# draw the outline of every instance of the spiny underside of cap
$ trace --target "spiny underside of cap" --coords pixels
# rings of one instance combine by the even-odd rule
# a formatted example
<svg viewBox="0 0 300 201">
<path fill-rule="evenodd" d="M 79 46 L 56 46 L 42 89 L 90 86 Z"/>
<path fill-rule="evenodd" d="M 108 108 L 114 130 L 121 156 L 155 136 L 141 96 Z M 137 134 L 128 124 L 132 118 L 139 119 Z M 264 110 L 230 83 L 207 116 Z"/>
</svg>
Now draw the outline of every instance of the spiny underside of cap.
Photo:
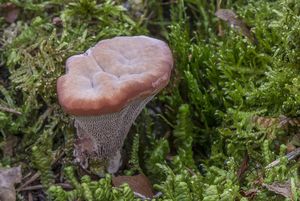
<svg viewBox="0 0 300 201">
<path fill-rule="evenodd" d="M 100 115 L 119 111 L 132 101 L 138 99 L 142 99 L 155 94 L 167 85 L 173 65 L 173 61 L 172 54 L 168 46 L 165 42 L 145 36 L 136 36 L 132 37 L 117 37 L 101 41 L 93 47 L 89 49 L 83 54 L 73 56 L 68 59 L 66 63 L 66 74 L 60 77 L 57 82 L 57 89 L 59 102 L 65 111 L 71 115 L 80 116 Z"/>
</svg>

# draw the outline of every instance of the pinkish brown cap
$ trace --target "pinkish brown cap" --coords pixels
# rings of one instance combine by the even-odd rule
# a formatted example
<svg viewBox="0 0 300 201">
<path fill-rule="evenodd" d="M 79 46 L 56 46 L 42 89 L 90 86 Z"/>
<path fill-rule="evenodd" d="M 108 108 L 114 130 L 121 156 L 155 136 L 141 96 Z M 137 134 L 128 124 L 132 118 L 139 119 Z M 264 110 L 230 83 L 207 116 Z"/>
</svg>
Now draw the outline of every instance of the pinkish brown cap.
<svg viewBox="0 0 300 201">
<path fill-rule="evenodd" d="M 139 98 L 144 98 L 155 94 L 168 84 L 173 64 L 173 60 L 171 52 L 168 46 L 165 42 L 152 38 L 144 36 L 135 36 L 131 37 L 116 37 L 111 39 L 103 40 L 98 43 L 83 54 L 73 56 L 68 59 L 66 63 L 66 74 L 60 77 L 57 82 L 57 87 L 58 99 L 65 112 L 77 116 L 85 116 L 105 114 L 119 111 L 123 108 L 130 102 Z"/>
</svg>

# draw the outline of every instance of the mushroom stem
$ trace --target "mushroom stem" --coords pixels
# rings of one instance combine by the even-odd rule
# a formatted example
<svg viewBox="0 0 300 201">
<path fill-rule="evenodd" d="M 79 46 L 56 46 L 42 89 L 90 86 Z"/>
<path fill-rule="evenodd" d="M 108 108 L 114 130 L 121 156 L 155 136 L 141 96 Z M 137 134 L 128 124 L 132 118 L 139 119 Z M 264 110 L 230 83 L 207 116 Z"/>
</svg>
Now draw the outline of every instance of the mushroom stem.
<svg viewBox="0 0 300 201">
<path fill-rule="evenodd" d="M 121 155 L 120 153 L 126 137 L 134 121 L 139 114 L 145 106 L 155 95 L 142 99 L 138 99 L 130 103 L 124 108 L 119 112 L 118 112 L 96 116 L 75 116 L 75 126 L 77 130 L 77 134 L 78 138 L 75 144 L 75 152 L 76 161 L 79 162 L 82 167 L 86 168 L 88 164 L 87 158 L 97 158 L 100 160 L 109 160 L 108 173 L 116 173 L 121 165 Z"/>
</svg>

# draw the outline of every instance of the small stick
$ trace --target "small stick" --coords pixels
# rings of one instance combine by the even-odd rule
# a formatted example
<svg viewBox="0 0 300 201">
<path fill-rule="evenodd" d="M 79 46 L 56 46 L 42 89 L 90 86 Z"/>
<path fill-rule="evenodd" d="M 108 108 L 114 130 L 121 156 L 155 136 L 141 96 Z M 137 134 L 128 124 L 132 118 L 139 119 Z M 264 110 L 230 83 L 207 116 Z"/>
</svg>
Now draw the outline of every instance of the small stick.
<svg viewBox="0 0 300 201">
<path fill-rule="evenodd" d="M 1 106 L 0 105 L 0 110 L 6 112 L 13 113 L 14 114 L 21 115 L 22 113 L 13 109 Z"/>
<path fill-rule="evenodd" d="M 33 182 L 38 178 L 40 177 L 41 173 L 40 172 L 36 172 L 34 175 L 21 186 L 17 189 L 17 191 L 21 191 L 27 186 Z"/>
<path fill-rule="evenodd" d="M 298 148 L 293 151 L 285 155 L 289 161 L 294 159 L 295 158 L 300 155 L 300 148 Z M 280 162 L 280 158 L 276 160 L 271 163 L 264 168 L 268 169 L 271 168 L 279 164 Z"/>
<path fill-rule="evenodd" d="M 151 200 L 151 198 L 149 198 L 137 192 L 133 192 L 135 197 L 141 198 L 143 201 L 146 200 Z"/>
<path fill-rule="evenodd" d="M 19 191 L 29 191 L 43 189 L 43 186 L 41 185 L 36 185 L 34 186 L 30 186 L 22 189 Z M 70 184 L 64 183 L 58 183 L 53 185 L 57 185 L 63 187 L 61 188 L 68 189 L 73 189 L 73 188 Z"/>
<path fill-rule="evenodd" d="M 28 201 L 33 201 L 33 197 L 31 192 L 28 192 Z"/>
<path fill-rule="evenodd" d="M 157 198 L 163 195 L 163 193 L 162 192 L 158 192 L 152 197 Z"/>
<path fill-rule="evenodd" d="M 145 200 L 152 200 L 152 199 L 145 196 L 137 192 L 133 192 L 135 196 L 136 197 L 140 198 L 144 201 Z M 156 198 L 161 196 L 162 194 L 163 193 L 159 192 L 157 194 L 152 197 L 155 198 Z"/>
<path fill-rule="evenodd" d="M 33 176 L 17 189 L 17 191 L 21 191 L 27 187 L 25 186 L 27 186 L 33 182 L 41 176 L 41 174 L 38 170 L 38 172 L 36 172 Z M 53 161 L 52 160 L 51 167 L 54 164 L 63 156 L 64 152 L 59 152 L 62 150 L 57 150 L 55 154 L 54 153 L 55 157 Z"/>
</svg>

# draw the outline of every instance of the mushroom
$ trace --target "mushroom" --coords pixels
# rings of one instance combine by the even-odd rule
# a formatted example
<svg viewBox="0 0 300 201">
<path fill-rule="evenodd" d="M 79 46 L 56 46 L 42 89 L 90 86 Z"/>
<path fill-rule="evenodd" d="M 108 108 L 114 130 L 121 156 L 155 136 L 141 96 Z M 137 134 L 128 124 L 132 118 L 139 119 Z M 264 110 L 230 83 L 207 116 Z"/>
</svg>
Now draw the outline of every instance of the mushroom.
<svg viewBox="0 0 300 201">
<path fill-rule="evenodd" d="M 132 124 L 138 115 L 148 102 L 162 89 L 168 84 L 173 64 L 173 60 L 171 52 L 167 44 L 160 40 L 144 36 L 134 36 L 130 37 L 117 37 L 100 41 L 95 46 L 90 48 L 83 54 L 73 56 L 66 60 L 66 74 L 60 77 L 57 82 L 57 90 L 59 102 L 65 112 L 74 116 L 78 136 L 85 145 L 81 147 L 81 153 L 85 153 L 91 157 L 110 160 L 109 172 L 116 172 L 120 164 L 120 152 L 127 134 Z"/>
</svg>

